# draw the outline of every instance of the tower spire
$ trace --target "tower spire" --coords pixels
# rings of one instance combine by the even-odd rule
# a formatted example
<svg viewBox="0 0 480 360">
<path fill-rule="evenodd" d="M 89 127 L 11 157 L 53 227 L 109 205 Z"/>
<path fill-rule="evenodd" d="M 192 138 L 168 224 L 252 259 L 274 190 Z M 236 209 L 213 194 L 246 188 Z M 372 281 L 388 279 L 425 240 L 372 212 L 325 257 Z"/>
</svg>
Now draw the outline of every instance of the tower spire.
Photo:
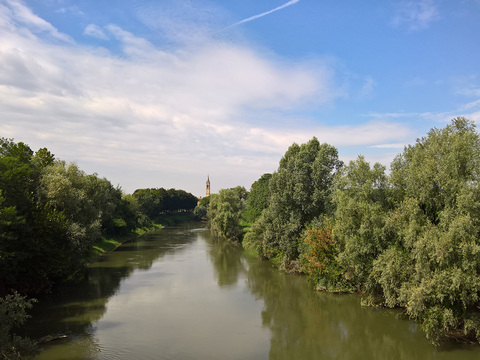
<svg viewBox="0 0 480 360">
<path fill-rule="evenodd" d="M 207 175 L 206 188 L 206 196 L 209 196 L 210 194 L 210 184 L 209 175 Z"/>
</svg>

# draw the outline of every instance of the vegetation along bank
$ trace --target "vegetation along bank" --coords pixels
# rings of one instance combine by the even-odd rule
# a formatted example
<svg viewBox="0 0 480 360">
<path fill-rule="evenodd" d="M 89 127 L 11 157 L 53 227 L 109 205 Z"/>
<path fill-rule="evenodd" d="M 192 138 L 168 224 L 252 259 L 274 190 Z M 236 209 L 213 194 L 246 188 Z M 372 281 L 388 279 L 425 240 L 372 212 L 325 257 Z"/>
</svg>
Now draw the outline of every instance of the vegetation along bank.
<svg viewBox="0 0 480 360">
<path fill-rule="evenodd" d="M 199 204 L 195 213 L 206 213 L 210 228 L 222 237 L 243 243 L 243 247 L 257 252 L 260 257 L 271 260 L 283 270 L 305 273 L 318 290 L 362 293 L 364 305 L 402 308 L 407 316 L 418 321 L 430 341 L 435 344 L 453 339 L 480 343 L 480 138 L 473 122 L 459 116 L 442 129 L 433 129 L 394 158 L 389 169 L 378 163 L 371 165 L 361 156 L 345 165 L 339 159 L 337 149 L 314 138 L 302 145 L 292 144 L 280 161 L 277 171 L 264 175 L 252 185 L 249 193 L 242 187 L 221 190 Z"/>
<path fill-rule="evenodd" d="M 147 230 L 178 221 L 193 220 L 192 211 L 199 200 L 193 195 L 182 190 L 157 188 L 136 190 L 132 195 L 122 193 L 121 189 L 112 185 L 107 179 L 84 173 L 76 164 L 58 160 L 45 148 L 33 152 L 27 144 L 0 137 L 0 359 L 13 359 L 33 356 L 36 347 L 34 342 L 13 335 L 14 330 L 28 318 L 27 311 L 35 300 L 26 298 L 48 292 L 55 284 L 74 278 L 95 256 L 115 247 L 122 242 Z"/>
</svg>

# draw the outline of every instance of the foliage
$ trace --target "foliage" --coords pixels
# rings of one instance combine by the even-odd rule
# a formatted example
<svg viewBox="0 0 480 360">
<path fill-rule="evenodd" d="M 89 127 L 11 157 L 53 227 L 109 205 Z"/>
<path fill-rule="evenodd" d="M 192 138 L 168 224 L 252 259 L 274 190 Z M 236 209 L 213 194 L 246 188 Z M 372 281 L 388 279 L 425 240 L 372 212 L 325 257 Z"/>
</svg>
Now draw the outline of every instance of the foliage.
<svg viewBox="0 0 480 360">
<path fill-rule="evenodd" d="M 228 189 L 221 189 L 218 194 L 214 194 L 210 195 L 210 201 L 207 214 L 209 221 L 209 227 L 220 236 L 233 241 L 241 241 L 243 234 L 241 224 L 241 216 L 245 207 L 247 193 L 244 187 L 237 186 L 239 187 Z"/>
<path fill-rule="evenodd" d="M 251 251 L 252 251 L 258 255 L 263 254 L 264 258 L 268 252 L 268 248 L 264 242 L 264 234 L 266 230 L 265 227 L 265 222 L 264 213 L 262 213 L 254 222 L 251 226 L 246 232 L 242 243 L 243 247 Z"/>
<path fill-rule="evenodd" d="M 262 211 L 268 207 L 269 203 L 270 192 L 269 187 L 269 182 L 272 176 L 272 174 L 267 173 L 262 175 L 259 179 L 252 184 L 249 193 L 248 197 L 245 211 L 243 217 L 246 221 L 252 223 L 261 215 Z"/>
<path fill-rule="evenodd" d="M 113 236 L 125 236 L 135 230 L 138 224 L 139 213 L 138 215 L 139 208 L 137 199 L 129 194 L 126 195 L 122 194 L 121 198 L 117 204 L 115 210 L 110 219 L 109 219 L 103 223 L 103 229 L 106 235 Z"/>
<path fill-rule="evenodd" d="M 343 170 L 336 183 L 335 202 L 337 206 L 335 217 L 336 223 L 333 233 L 338 252 L 337 261 L 345 271 L 344 275 L 356 289 L 365 291 L 366 303 L 403 308 L 410 317 L 418 320 L 431 342 L 437 343 L 447 336 L 466 336 L 480 340 L 480 183 L 480 138 L 473 123 L 463 118 L 456 118 L 443 129 L 432 129 L 426 137 L 417 140 L 416 144 L 408 147 L 392 162 L 390 178 L 385 177 L 385 169 L 376 163 L 372 169 L 361 157 Z"/>
<path fill-rule="evenodd" d="M 88 261 L 93 243 L 101 237 L 102 233 L 122 229 L 133 229 L 136 225 L 136 215 L 129 202 L 122 199 L 121 189 L 113 187 L 109 181 L 94 174 L 88 176 L 75 164 L 57 160 L 47 149 L 43 148 L 34 153 L 27 145 L 0 138 L 0 293 L 6 294 L 7 289 L 17 289 L 29 294 L 47 291 L 57 280 L 68 278 Z"/>
<path fill-rule="evenodd" d="M 480 139 L 473 122 L 459 117 L 442 129 L 433 129 L 413 145 L 408 146 L 393 160 L 389 176 L 385 167 L 377 163 L 371 166 L 362 155 L 343 168 L 335 148 L 326 144 L 320 144 L 316 138 L 303 145 L 293 144 L 284 155 L 277 170 L 268 181 L 268 193 L 264 182 L 260 187 L 260 180 L 252 187 L 245 219 L 256 219 L 244 237 L 244 246 L 285 267 L 299 261 L 302 269 L 318 288 L 336 291 L 355 290 L 364 293 L 364 304 L 404 308 L 407 315 L 419 321 L 428 338 L 435 343 L 452 336 L 464 336 L 480 342 Z M 223 234 L 229 234 L 229 228 L 239 234 L 238 222 L 231 217 L 215 217 L 228 212 L 220 207 L 226 194 L 211 201 L 208 215 L 215 229 Z M 260 206 L 256 206 L 257 188 L 262 202 Z"/>
<path fill-rule="evenodd" d="M 336 224 L 333 234 L 338 251 L 338 262 L 345 270 L 345 279 L 349 281 L 354 288 L 362 290 L 371 285 L 370 275 L 374 260 L 387 245 L 388 240 L 384 229 L 385 215 L 389 209 L 387 178 L 385 174 L 385 167 L 377 163 L 371 168 L 369 163 L 365 161 L 364 157 L 360 156 L 356 160 L 352 161 L 339 172 L 335 187 L 334 202 L 336 206 L 335 218 Z"/>
<path fill-rule="evenodd" d="M 374 275 L 383 292 L 386 306 L 404 306 L 409 316 L 419 320 L 428 337 L 434 342 L 461 328 L 464 336 L 476 337 L 480 342 L 480 243 L 479 238 L 480 230 L 480 138 L 473 123 L 463 118 L 457 118 L 443 129 L 433 129 L 413 146 L 409 147 L 392 162 L 392 183 L 402 203 L 388 218 L 388 229 L 394 236 L 392 245 L 380 255 L 374 266 Z"/>
<path fill-rule="evenodd" d="M 37 352 L 37 348 L 36 343 L 27 338 L 23 338 L 18 336 L 13 333 L 14 329 L 20 326 L 30 317 L 27 313 L 27 310 L 31 308 L 34 301 L 18 294 L 19 293 L 13 293 L 15 294 L 5 296 L 4 298 L 0 298 L 0 358 L 5 360 L 22 359 L 32 359 Z"/>
<path fill-rule="evenodd" d="M 206 196 L 206 197 L 201 198 L 198 203 L 193 212 L 194 216 L 199 220 L 203 219 L 207 217 L 207 213 L 211 197 L 210 196 Z"/>
<path fill-rule="evenodd" d="M 308 143 L 300 145 L 294 144 L 289 148 L 280 162 L 278 170 L 274 172 L 269 182 L 269 190 L 270 194 L 268 207 L 263 211 L 262 226 L 263 232 L 259 232 L 260 227 L 255 228 L 256 233 L 252 233 L 248 236 L 250 245 L 255 242 L 259 245 L 252 245 L 260 250 L 260 255 L 271 258 L 280 254 L 284 258 L 282 263 L 287 263 L 296 259 L 299 254 L 298 239 L 307 224 L 317 217 L 324 214 L 330 214 L 333 210 L 331 199 L 335 173 L 341 168 L 342 163 L 338 158 L 337 148 L 327 144 L 320 144 L 317 139 L 313 137 Z"/>
<path fill-rule="evenodd" d="M 137 189 L 133 194 L 138 203 L 139 211 L 151 218 L 155 220 L 159 215 L 165 212 L 180 211 L 188 211 L 192 210 L 196 207 L 198 200 L 195 196 L 182 190 L 171 189 L 167 190 L 163 188 L 148 188 L 146 189 Z"/>
<path fill-rule="evenodd" d="M 46 167 L 42 173 L 37 191 L 39 202 L 48 205 L 57 212 L 63 214 L 68 222 L 68 238 L 72 247 L 76 247 L 79 255 L 86 255 L 92 243 L 101 236 L 102 224 L 111 219 L 121 198 L 121 191 L 114 188 L 108 180 L 99 178 L 95 175 L 87 175 L 73 163 L 68 164 L 62 161 L 57 161 L 51 166 Z"/>
<path fill-rule="evenodd" d="M 343 272 L 338 263 L 336 257 L 337 254 L 335 242 L 333 239 L 333 224 L 330 219 L 326 218 L 317 224 L 313 223 L 306 228 L 300 240 L 301 248 L 300 262 L 302 270 L 315 285 L 317 289 L 330 290 L 337 290 L 343 277 Z"/>
</svg>

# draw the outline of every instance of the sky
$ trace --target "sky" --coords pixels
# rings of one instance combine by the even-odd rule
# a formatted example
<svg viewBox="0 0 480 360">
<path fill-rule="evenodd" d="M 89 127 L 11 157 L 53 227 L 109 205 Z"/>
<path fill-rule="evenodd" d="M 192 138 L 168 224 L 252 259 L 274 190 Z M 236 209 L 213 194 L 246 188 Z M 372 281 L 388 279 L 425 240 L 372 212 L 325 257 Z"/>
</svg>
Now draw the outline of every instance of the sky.
<svg viewBox="0 0 480 360">
<path fill-rule="evenodd" d="M 480 0 L 222 0 L 0 0 L 0 136 L 28 144 L 35 151 L 46 146 L 58 159 L 76 163 L 87 173 L 97 173 L 130 194 L 137 188 L 177 188 L 204 197 L 206 178 L 210 176 L 212 192 L 239 185 L 247 189 L 263 174 L 275 171 L 281 158 L 292 143 L 303 144 L 313 137 L 337 147 L 340 159 L 347 162 L 362 154 L 370 163 L 379 162 L 388 167 L 392 159 L 434 127 L 443 128 L 457 115 L 480 122 Z"/>
</svg>

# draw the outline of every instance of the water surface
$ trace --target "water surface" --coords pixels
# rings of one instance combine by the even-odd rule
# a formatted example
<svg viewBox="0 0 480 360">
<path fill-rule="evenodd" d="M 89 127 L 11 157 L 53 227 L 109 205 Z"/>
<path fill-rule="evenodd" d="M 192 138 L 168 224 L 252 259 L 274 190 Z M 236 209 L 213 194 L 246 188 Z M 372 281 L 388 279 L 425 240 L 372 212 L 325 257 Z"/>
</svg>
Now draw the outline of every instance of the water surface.
<svg viewBox="0 0 480 360">
<path fill-rule="evenodd" d="M 32 337 L 39 337 L 52 333 L 69 333 L 68 339 L 50 342 L 43 346 L 43 352 L 35 359 L 93 359 L 305 359 L 410 359 L 471 360 L 480 358 L 480 347 L 452 346 L 440 349 L 431 346 L 415 323 L 402 318 L 399 312 L 360 307 L 360 297 L 353 295 L 338 295 L 315 292 L 303 276 L 284 275 L 272 268 L 270 263 L 245 255 L 241 248 L 213 237 L 198 224 L 189 224 L 180 227 L 164 229 L 140 238 L 121 247 L 90 266 L 83 282 L 74 286 L 64 287 L 37 306 L 27 330 Z"/>
</svg>

